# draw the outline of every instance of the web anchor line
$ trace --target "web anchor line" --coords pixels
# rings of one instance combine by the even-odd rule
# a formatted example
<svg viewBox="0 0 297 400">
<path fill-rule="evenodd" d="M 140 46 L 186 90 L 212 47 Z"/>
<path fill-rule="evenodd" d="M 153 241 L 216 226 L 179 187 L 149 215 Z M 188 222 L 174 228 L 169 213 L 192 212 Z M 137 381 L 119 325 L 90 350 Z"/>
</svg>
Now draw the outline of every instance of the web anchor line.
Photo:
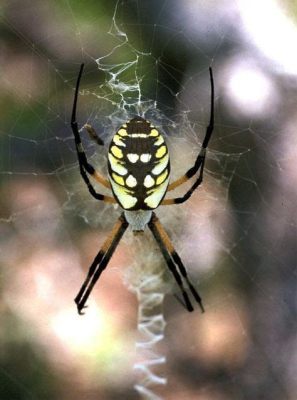
<svg viewBox="0 0 297 400">
<path fill-rule="evenodd" d="M 166 363 L 166 357 L 157 353 L 155 347 L 164 337 L 164 331 L 166 324 L 163 315 L 161 311 L 164 298 L 164 293 L 153 292 L 148 292 L 147 288 L 143 285 L 139 286 L 137 289 L 137 295 L 139 307 L 138 312 L 138 331 L 140 335 L 140 339 L 136 343 L 137 356 L 141 359 L 134 364 L 134 369 L 137 373 L 138 382 L 134 384 L 134 389 L 140 394 L 141 398 L 148 400 L 162 400 L 162 398 L 155 394 L 152 389 L 152 386 L 159 385 L 167 385 L 167 379 L 158 375 L 154 370 L 154 369 Z M 159 278 L 155 277 L 152 277 L 153 280 Z"/>
</svg>

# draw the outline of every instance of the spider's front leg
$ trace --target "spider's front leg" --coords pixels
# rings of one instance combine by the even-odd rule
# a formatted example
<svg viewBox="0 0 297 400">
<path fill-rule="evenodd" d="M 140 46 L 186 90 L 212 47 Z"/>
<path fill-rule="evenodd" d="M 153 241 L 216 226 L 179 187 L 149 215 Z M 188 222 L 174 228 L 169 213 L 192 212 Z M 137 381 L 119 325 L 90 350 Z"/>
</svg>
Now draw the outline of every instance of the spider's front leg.
<svg viewBox="0 0 297 400">
<path fill-rule="evenodd" d="M 80 68 L 79 74 L 77 80 L 71 118 L 71 126 L 75 140 L 75 144 L 79 165 L 81 175 L 89 190 L 92 196 L 98 200 L 100 200 L 111 203 L 116 203 L 116 201 L 113 197 L 107 196 L 101 194 L 96 192 L 94 188 L 90 182 L 87 174 L 88 174 L 99 183 L 106 187 L 110 190 L 110 185 L 108 180 L 101 176 L 89 162 L 88 163 L 87 157 L 82 144 L 80 136 L 80 132 L 76 118 L 76 113 L 78 97 L 80 81 L 83 72 L 84 64 L 82 64 Z M 101 144 L 103 143 L 94 130 L 90 125 L 86 125 L 86 129 L 91 137 L 99 143 Z"/>
<path fill-rule="evenodd" d="M 212 69 L 211 67 L 209 68 L 211 87 L 211 103 L 210 118 L 202 145 L 201 149 L 196 159 L 194 166 L 189 169 L 184 175 L 169 185 L 167 190 L 169 191 L 173 190 L 178 187 L 182 184 L 186 182 L 195 175 L 198 171 L 200 169 L 199 175 L 198 176 L 194 183 L 184 196 L 176 198 L 168 199 L 164 199 L 160 205 L 166 205 L 179 204 L 184 202 L 189 199 L 196 188 L 202 183 L 204 166 L 205 162 L 206 152 L 214 127 L 214 83 Z"/>
</svg>

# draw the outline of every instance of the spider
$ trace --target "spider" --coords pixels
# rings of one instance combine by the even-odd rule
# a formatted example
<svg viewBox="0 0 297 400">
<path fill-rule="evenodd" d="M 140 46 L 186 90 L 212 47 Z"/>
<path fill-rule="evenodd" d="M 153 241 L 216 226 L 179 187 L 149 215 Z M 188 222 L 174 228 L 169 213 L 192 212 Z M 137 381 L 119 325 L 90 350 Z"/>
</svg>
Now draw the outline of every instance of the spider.
<svg viewBox="0 0 297 400">
<path fill-rule="evenodd" d="M 181 291 L 186 308 L 191 313 L 194 309 L 184 285 L 186 283 L 202 312 L 204 312 L 201 298 L 191 282 L 181 259 L 175 250 L 168 235 L 161 224 L 154 211 L 157 207 L 183 203 L 188 200 L 195 190 L 202 182 L 207 147 L 213 131 L 214 123 L 214 83 L 211 66 L 209 70 L 211 87 L 210 118 L 200 152 L 197 157 L 194 165 L 182 176 L 169 184 L 170 170 L 169 152 L 163 136 L 150 122 L 140 116 L 136 116 L 121 126 L 111 140 L 108 153 L 108 179 L 105 178 L 89 163 L 82 144 L 76 116 L 77 103 L 80 83 L 85 64 L 81 64 L 77 80 L 72 111 L 71 126 L 73 132 L 79 165 L 80 173 L 90 193 L 95 199 L 109 203 L 118 203 L 123 210 L 120 216 L 91 265 L 85 280 L 75 299 L 78 313 L 82 314 L 91 291 L 110 260 L 126 229 L 130 225 L 134 233 L 141 233 L 148 226 L 159 246 L 169 269 L 173 275 Z M 196 178 L 190 188 L 182 197 L 170 198 L 165 198 L 166 194 L 186 182 L 196 174 Z M 96 192 L 88 177 L 112 191 L 112 196 L 107 196 Z M 98 145 L 104 144 L 91 125 L 87 124 L 83 126 Z"/>
</svg>

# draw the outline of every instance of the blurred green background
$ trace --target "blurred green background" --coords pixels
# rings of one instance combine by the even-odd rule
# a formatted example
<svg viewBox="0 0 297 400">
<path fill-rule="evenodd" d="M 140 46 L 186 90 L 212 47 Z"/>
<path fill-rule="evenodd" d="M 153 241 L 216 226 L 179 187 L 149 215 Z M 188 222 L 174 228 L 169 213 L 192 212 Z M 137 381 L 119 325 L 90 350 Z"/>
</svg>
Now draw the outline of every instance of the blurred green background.
<svg viewBox="0 0 297 400">
<path fill-rule="evenodd" d="M 80 124 L 91 123 L 106 143 L 121 123 L 141 112 L 165 133 L 171 152 L 173 176 L 178 177 L 192 165 L 199 150 L 209 118 L 210 90 L 208 67 L 212 66 L 215 79 L 215 129 L 208 154 L 204 183 L 186 204 L 157 210 L 204 301 L 206 313 L 187 313 L 173 296 L 177 289 L 174 284 L 165 297 L 164 314 L 167 326 L 158 350 L 167 357 L 167 363 L 160 368 L 160 374 L 168 378 L 168 384 L 152 389 L 166 400 L 297 399 L 296 277 L 296 255 L 297 121 L 297 57 L 294 47 L 297 39 L 296 8 L 294 2 L 273 0 L 177 1 L 18 1 L 1 2 L 0 49 L 1 168 L 0 225 L 0 400 L 47 399 L 139 399 L 133 388 L 136 379 L 133 369 L 137 336 L 137 300 L 134 292 L 141 275 L 139 270 L 151 261 L 147 254 L 156 256 L 161 267 L 166 268 L 148 232 L 142 245 L 127 233 L 93 293 L 86 316 L 77 316 L 73 301 L 88 268 L 119 213 L 118 209 L 92 201 L 80 177 L 69 123 L 77 74 L 81 63 L 86 63 L 79 100 L 78 117 Z M 83 141 L 90 160 L 106 174 L 106 147 L 100 150 L 84 135 Z"/>
</svg>

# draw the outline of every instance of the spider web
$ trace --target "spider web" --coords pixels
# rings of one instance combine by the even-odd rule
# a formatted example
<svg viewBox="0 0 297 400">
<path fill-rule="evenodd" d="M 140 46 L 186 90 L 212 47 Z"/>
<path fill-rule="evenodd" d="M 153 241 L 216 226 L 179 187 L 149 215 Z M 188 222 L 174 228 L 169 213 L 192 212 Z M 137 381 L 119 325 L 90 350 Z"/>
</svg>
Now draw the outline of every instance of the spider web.
<svg viewBox="0 0 297 400">
<path fill-rule="evenodd" d="M 182 175 L 195 161 L 209 121 L 210 103 L 209 65 L 213 67 L 215 82 L 215 128 L 208 151 L 203 184 L 186 204 L 157 209 L 157 214 L 170 236 L 205 304 L 206 314 L 187 314 L 173 296 L 178 290 L 165 273 L 162 291 L 167 294 L 164 309 L 167 322 L 165 341 L 160 347 L 167 356 L 166 375 L 170 381 L 159 393 L 167 399 L 293 399 L 296 395 L 296 203 L 295 133 L 296 63 L 289 46 L 297 34 L 292 16 L 295 11 L 284 1 L 265 0 L 258 6 L 251 0 L 249 9 L 242 1 L 205 2 L 201 0 L 181 2 L 153 1 L 97 2 L 87 1 L 19 2 L 13 1 L 1 6 L 3 63 L 1 83 L 3 119 L 1 130 L 1 296 L 2 306 L 0 336 L 3 342 L 0 368 L 1 398 L 124 398 L 134 399 L 132 370 L 137 308 L 135 297 L 126 286 L 137 290 L 147 270 L 166 267 L 148 231 L 142 240 L 127 232 L 96 290 L 83 320 L 75 315 L 73 299 L 92 260 L 120 212 L 119 208 L 97 202 L 91 198 L 80 176 L 69 122 L 75 85 L 80 63 L 86 63 L 80 89 L 77 117 L 80 124 L 91 123 L 106 145 L 100 148 L 82 132 L 83 143 L 91 163 L 105 175 L 107 146 L 117 128 L 135 115 L 143 115 L 162 131 L 170 149 L 173 179 Z M 260 33 L 261 15 L 265 15 L 266 36 Z M 187 186 L 173 193 L 180 196 Z M 273 26 L 280 26 L 275 37 Z"/>
</svg>

